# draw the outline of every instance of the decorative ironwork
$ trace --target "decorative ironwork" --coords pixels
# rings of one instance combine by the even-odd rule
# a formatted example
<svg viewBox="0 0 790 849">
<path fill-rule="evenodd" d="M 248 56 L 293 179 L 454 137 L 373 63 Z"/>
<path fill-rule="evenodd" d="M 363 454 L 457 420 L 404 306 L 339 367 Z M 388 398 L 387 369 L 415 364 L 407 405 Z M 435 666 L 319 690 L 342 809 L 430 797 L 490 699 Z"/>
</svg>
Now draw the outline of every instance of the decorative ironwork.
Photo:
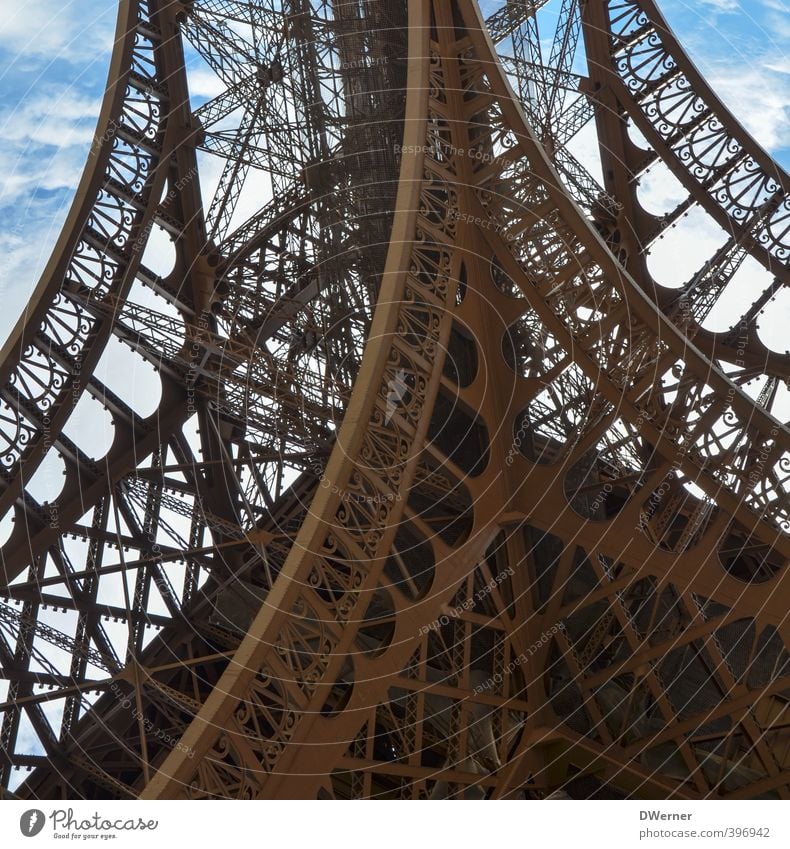
<svg viewBox="0 0 790 849">
<path fill-rule="evenodd" d="M 327 0 L 146 2 L 121 3 L 111 85 L 82 185 L 56 252 L 2 362 L 0 519 L 12 526 L 1 548 L 0 669 L 9 686 L 0 703 L 0 775 L 4 793 L 25 797 L 350 798 L 543 798 L 564 789 L 571 796 L 785 798 L 790 792 L 786 708 L 790 660 L 781 595 L 789 547 L 790 434 L 779 419 L 785 354 L 769 352 L 756 336 L 756 316 L 785 285 L 787 202 L 784 174 L 716 101 L 649 0 L 562 1 L 548 52 L 539 31 L 544 3 L 506 2 L 485 22 L 474 3 L 445 0 L 347 4 Z M 663 290 L 651 277 L 645 255 L 695 205 L 728 230 L 730 237 L 679 291 Z M 711 333 L 704 324 L 749 255 L 773 275 L 730 334 Z M 637 178 L 660 161 L 678 177 L 689 198 L 665 217 L 650 216 L 638 205 Z M 154 412 L 99 364 L 120 356 L 155 373 Z M 113 436 L 104 452 L 74 426 L 76 407 L 97 401 Z M 190 61 L 211 69 L 223 91 L 201 104 L 186 95 Z M 602 182 L 581 163 L 573 145 L 593 121 L 601 144 Z M 65 477 L 60 494 L 43 496 L 35 471 L 60 464 Z M 175 260 L 167 273 L 151 234 L 156 227 L 170 235 Z M 624 118 L 638 126 L 651 150 L 636 150 Z M 589 77 L 573 72 L 579 48 L 587 51 Z M 216 156 L 221 161 L 214 189 L 205 181 Z"/>
</svg>

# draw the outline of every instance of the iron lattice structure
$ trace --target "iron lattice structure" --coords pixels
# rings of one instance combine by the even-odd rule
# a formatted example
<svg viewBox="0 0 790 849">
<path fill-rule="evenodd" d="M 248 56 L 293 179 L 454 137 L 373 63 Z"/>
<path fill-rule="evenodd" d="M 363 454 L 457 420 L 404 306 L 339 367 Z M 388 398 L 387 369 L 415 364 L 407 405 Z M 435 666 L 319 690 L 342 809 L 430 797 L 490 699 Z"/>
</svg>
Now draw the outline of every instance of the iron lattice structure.
<svg viewBox="0 0 790 849">
<path fill-rule="evenodd" d="M 2 788 L 20 798 L 190 797 L 489 797 L 786 798 L 790 792 L 787 572 L 790 439 L 782 418 L 788 355 L 764 344 L 758 318 L 786 287 L 790 216 L 786 176 L 725 109 L 680 48 L 652 0 L 523 0 L 501 4 L 486 21 L 473 0 L 121 0 L 109 84 L 90 157 L 64 230 L 29 307 L 3 349 L 0 378 L 0 512 L 4 526 L 0 628 Z M 663 288 L 651 275 L 650 252 L 692 212 L 707 215 L 724 233 L 718 247 L 680 288 Z M 640 202 L 640 179 L 663 168 L 681 189 L 677 205 L 656 216 Z M 708 316 L 734 290 L 741 296 L 729 330 L 710 330 Z M 112 435 L 104 449 L 75 422 L 80 410 Z M 214 96 L 189 98 L 189 82 L 197 71 L 213 78 Z M 153 387 L 143 400 L 127 384 L 146 363 Z M 586 137 L 599 160 L 599 176 L 573 145 Z M 743 293 L 742 269 L 751 264 L 764 282 Z M 169 268 L 162 267 L 155 238 L 170 236 Z M 57 493 L 41 496 L 56 471 Z"/>
</svg>

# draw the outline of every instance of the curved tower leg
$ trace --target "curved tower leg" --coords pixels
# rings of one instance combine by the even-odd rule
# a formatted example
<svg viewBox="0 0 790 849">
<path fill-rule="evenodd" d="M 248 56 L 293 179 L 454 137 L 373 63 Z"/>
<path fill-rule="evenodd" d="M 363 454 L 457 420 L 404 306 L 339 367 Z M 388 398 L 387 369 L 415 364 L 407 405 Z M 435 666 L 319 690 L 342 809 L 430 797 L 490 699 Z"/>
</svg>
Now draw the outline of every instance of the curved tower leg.
<svg viewBox="0 0 790 849">
<path fill-rule="evenodd" d="M 790 787 L 785 709 L 790 665 L 785 608 L 790 434 L 777 417 L 784 356 L 753 340 L 757 305 L 743 319 L 749 341 L 706 330 L 705 317 L 749 254 L 777 276 L 757 300 L 764 306 L 784 285 L 784 176 L 717 103 L 648 0 L 563 2 L 551 50 L 540 48 L 540 3 L 507 3 L 484 22 L 475 3 L 455 0 L 349 5 L 330 0 L 149 2 L 123 4 L 101 136 L 57 253 L 3 357 L 4 505 L 18 521 L 1 550 L 8 602 L 0 606 L 0 665 L 11 682 L 3 712 L 4 787 L 21 767 L 37 768 L 15 792 L 21 797 L 264 798 L 543 798 L 556 794 L 637 798 L 786 797 Z M 693 203 L 732 230 L 731 239 L 675 297 L 651 279 L 646 253 Z M 97 364 L 116 339 L 157 371 L 162 393 L 156 412 L 145 418 L 97 378 Z M 633 179 L 654 161 L 666 161 L 690 195 L 683 208 L 659 221 L 641 209 Z M 83 393 L 102 401 L 117 433 L 106 455 L 96 458 L 69 437 L 68 413 Z M 601 187 L 570 150 L 570 140 L 593 119 L 604 151 Z M 222 83 L 222 94 L 199 105 L 189 101 L 186 57 L 204 62 Z M 146 268 L 144 255 L 153 225 L 172 234 L 176 263 L 164 277 Z M 38 504 L 31 474 L 61 454 L 67 481 L 58 499 Z M 722 136 L 711 174 L 688 162 L 704 127 Z M 41 743 L 39 752 L 19 749 L 23 715 Z M 213 193 L 202 183 L 210 156 L 224 161 Z M 653 149 L 639 151 L 625 131 L 626 114 Z M 687 100 L 683 118 L 670 127 L 666 103 Z M 583 43 L 590 75 L 575 74 L 574 54 Z M 239 215 L 253 192 L 256 212 Z"/>
</svg>

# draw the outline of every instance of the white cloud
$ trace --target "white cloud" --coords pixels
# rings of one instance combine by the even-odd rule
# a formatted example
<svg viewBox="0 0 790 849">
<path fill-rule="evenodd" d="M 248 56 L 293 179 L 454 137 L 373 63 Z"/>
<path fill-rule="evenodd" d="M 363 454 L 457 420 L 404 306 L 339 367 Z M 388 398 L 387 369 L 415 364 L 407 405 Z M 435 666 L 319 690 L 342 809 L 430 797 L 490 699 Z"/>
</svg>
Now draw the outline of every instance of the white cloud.
<svg viewBox="0 0 790 849">
<path fill-rule="evenodd" d="M 101 97 L 76 91 L 59 83 L 38 86 L 34 96 L 0 112 L 0 158 L 4 164 L 4 174 L 0 186 L 0 247 L 4 260 L 3 272 L 0 276 L 0 295 L 4 307 L 0 316 L 0 338 L 5 338 L 26 303 L 55 243 L 74 191 L 84 167 L 100 107 Z"/>
<path fill-rule="evenodd" d="M 0 276 L 0 302 L 3 306 L 0 312 L 0 339 L 5 339 L 24 308 L 37 281 L 48 259 L 51 250 L 56 241 L 70 201 L 70 194 L 59 198 L 38 200 L 34 203 L 20 203 L 13 218 L 0 233 L 0 253 L 3 257 L 3 272 Z"/>
<path fill-rule="evenodd" d="M 735 67 L 718 62 L 709 73 L 709 82 L 712 88 L 735 116 L 760 144 L 770 151 L 786 146 L 790 127 L 790 80 L 786 79 L 786 72 L 778 72 L 770 66 L 770 59 L 756 60 L 752 66 Z"/>
<path fill-rule="evenodd" d="M 0 248 L 4 261 L 0 281 L 0 297 L 4 306 L 0 318 L 0 339 L 4 339 L 24 307 L 56 240 L 84 166 L 97 120 L 111 50 L 117 10 L 117 0 L 67 0 L 58 4 L 48 0 L 19 0 L 15 4 L 6 3 L 0 20 L 0 84 L 3 96 L 0 114 L 0 159 L 4 166 L 0 189 Z"/>
<path fill-rule="evenodd" d="M 93 0 L 89 3 L 84 0 L 72 0 L 63 4 L 56 4 L 48 0 L 21 0 L 13 4 L 6 4 L 0 20 L 0 48 L 14 54 L 27 64 L 36 59 L 78 61 L 99 57 L 111 47 L 115 20 L 116 3 L 109 0 Z"/>
<path fill-rule="evenodd" d="M 719 12 L 736 12 L 739 8 L 739 3 L 735 0 L 701 0 L 701 5 L 710 7 Z"/>
<path fill-rule="evenodd" d="M 200 101 L 213 98 L 225 91 L 225 85 L 211 69 L 201 67 L 190 69 L 188 75 L 189 83 L 189 88 L 192 98 L 196 98 Z"/>
<path fill-rule="evenodd" d="M 766 63 L 765 66 L 767 69 L 776 73 L 785 74 L 790 74 L 790 57 L 781 57 L 781 58 Z"/>
<path fill-rule="evenodd" d="M 790 5 L 783 0 L 761 0 L 761 4 L 768 9 L 786 14 L 790 13 Z"/>
<path fill-rule="evenodd" d="M 787 10 L 783 10 L 776 13 L 771 13 L 766 16 L 766 35 L 773 41 L 775 46 L 783 45 L 786 47 L 787 43 L 790 38 L 790 15 Z"/>
<path fill-rule="evenodd" d="M 638 183 L 637 196 L 642 207 L 647 211 L 655 215 L 661 215 L 670 213 L 687 198 L 688 192 L 664 163 L 660 162 L 651 167 L 649 171 L 642 175 Z"/>
<path fill-rule="evenodd" d="M 31 144 L 65 147 L 75 144 L 90 144 L 101 105 L 101 96 L 89 95 L 59 84 L 50 84 L 31 99 L 24 99 L 12 109 L 0 114 L 0 139 L 5 142 L 22 142 Z"/>
<path fill-rule="evenodd" d="M 760 143 L 775 154 L 787 148 L 790 95 L 790 68 L 787 47 L 790 36 L 789 0 L 762 0 L 750 4 L 742 0 L 702 0 L 695 4 L 682 0 L 667 0 L 662 7 L 682 46 L 686 50 L 714 91 L 733 114 Z"/>
<path fill-rule="evenodd" d="M 17 211 L 39 191 L 74 190 L 84 166 L 94 132 L 101 101 L 100 97 L 84 94 L 58 84 L 51 84 L 41 89 L 36 97 L 0 112 L 0 156 L 5 164 L 5 173 L 0 189 L 0 208 L 13 206 Z M 21 221 L 16 213 L 14 223 L 17 227 Z"/>
<path fill-rule="evenodd" d="M 677 288 L 690 281 L 695 274 L 726 240 L 726 234 L 700 207 L 694 207 L 677 224 L 667 229 L 653 245 L 648 253 L 647 265 L 656 282 L 668 288 Z M 665 188 L 658 181 L 652 190 L 662 196 Z"/>
</svg>

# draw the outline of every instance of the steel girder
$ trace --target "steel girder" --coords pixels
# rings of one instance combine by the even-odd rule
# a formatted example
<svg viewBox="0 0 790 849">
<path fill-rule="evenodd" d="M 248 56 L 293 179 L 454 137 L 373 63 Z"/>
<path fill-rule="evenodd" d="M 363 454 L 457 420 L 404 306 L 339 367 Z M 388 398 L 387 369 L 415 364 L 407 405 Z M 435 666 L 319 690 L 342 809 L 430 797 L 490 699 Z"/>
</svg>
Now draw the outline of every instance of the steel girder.
<svg viewBox="0 0 790 849">
<path fill-rule="evenodd" d="M 786 796 L 787 618 L 781 603 L 787 552 L 788 433 L 771 415 L 784 360 L 757 341 L 752 308 L 745 339 L 716 337 L 699 325 L 748 252 L 777 275 L 762 304 L 782 286 L 786 243 L 784 176 L 722 108 L 648 2 L 566 4 L 548 67 L 515 55 L 501 64 L 492 50 L 536 40 L 538 4 L 509 3 L 485 25 L 473 3 L 414 0 L 391 9 L 350 12 L 330 2 L 263 3 L 253 22 L 246 3 L 123 3 L 101 133 L 72 214 L 31 310 L 4 350 L 5 500 L 18 522 L 3 550 L 7 599 L 1 669 L 11 685 L 3 705 L 4 783 L 21 766 L 37 769 L 17 791 L 21 796 L 357 797 L 545 796 L 557 790 L 637 797 Z M 696 203 L 733 231 L 732 239 L 674 300 L 657 290 L 643 257 L 651 242 L 683 213 L 653 220 L 639 208 L 634 179 L 656 160 L 669 164 Z M 235 229 L 224 210 L 217 243 L 205 235 L 198 165 L 201 150 L 215 150 L 230 161 L 210 208 L 233 210 L 250 169 L 271 173 L 275 197 Z M 93 373 L 111 336 L 157 369 L 163 393 L 156 413 L 144 420 Z M 118 434 L 106 457 L 94 460 L 62 428 L 83 390 L 105 404 Z M 226 94 L 193 110 L 187 95 L 183 32 L 227 84 Z M 58 500 L 39 505 L 24 484 L 49 453 L 64 456 L 67 482 Z M 600 187 L 563 146 L 595 114 L 605 183 Z M 175 237 L 176 267 L 162 278 L 140 262 L 154 224 Z M 247 111 L 238 126 L 217 130 L 262 84 L 262 96 L 293 105 L 292 123 Z M 557 122 L 559 85 L 579 90 L 572 127 Z M 21 716 L 35 728 L 43 755 L 19 748 Z M 714 127 L 717 161 L 694 165 L 694 154 Z M 580 23 L 590 76 L 571 74 Z M 50 622 L 46 606 L 77 614 L 70 634 Z M 654 149 L 638 152 L 623 128 L 627 114 Z M 277 33 L 278 54 L 254 34 L 262 19 Z M 502 70 L 510 61 L 528 85 L 515 94 Z M 135 279 L 166 300 L 165 307 L 133 295 Z M 121 619 L 129 636 L 109 634 L 101 618 Z M 761 374 L 765 384 L 755 399 L 742 388 Z M 120 575 L 111 604 L 99 590 Z M 271 145 L 290 132 L 286 158 Z"/>
</svg>

